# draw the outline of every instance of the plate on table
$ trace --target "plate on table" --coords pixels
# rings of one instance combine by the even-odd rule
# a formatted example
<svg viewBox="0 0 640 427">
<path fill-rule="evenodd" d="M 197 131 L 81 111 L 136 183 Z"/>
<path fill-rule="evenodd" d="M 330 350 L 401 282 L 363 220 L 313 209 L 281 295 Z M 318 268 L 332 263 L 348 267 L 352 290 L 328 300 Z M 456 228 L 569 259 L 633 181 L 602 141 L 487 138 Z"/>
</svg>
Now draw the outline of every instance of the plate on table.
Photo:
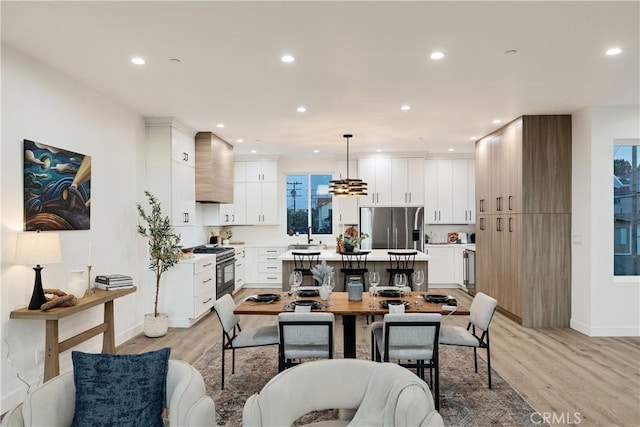
<svg viewBox="0 0 640 427">
<path fill-rule="evenodd" d="M 319 290 L 317 289 L 299 289 L 298 291 L 298 295 L 302 297 L 310 297 L 319 296 Z"/>
<path fill-rule="evenodd" d="M 322 305 L 320 301 L 310 300 L 296 300 L 291 302 L 294 306 L 310 306 L 312 310 L 313 309 L 318 309 L 322 308 Z"/>
<path fill-rule="evenodd" d="M 380 306 L 383 308 L 388 309 L 390 304 L 391 305 L 404 305 L 406 309 L 410 307 L 410 303 L 408 301 L 402 300 L 383 300 L 385 301 L 380 301 Z"/>
<path fill-rule="evenodd" d="M 251 299 L 258 302 L 272 302 L 280 300 L 280 295 L 276 294 L 258 294 Z"/>
<path fill-rule="evenodd" d="M 451 297 L 450 296 L 435 294 L 426 294 L 422 296 L 426 302 L 437 304 L 441 304 L 445 303 L 451 299 Z"/>
<path fill-rule="evenodd" d="M 401 290 L 391 289 L 386 289 L 378 291 L 378 295 L 384 297 L 398 297 L 402 295 L 402 294 Z"/>
</svg>

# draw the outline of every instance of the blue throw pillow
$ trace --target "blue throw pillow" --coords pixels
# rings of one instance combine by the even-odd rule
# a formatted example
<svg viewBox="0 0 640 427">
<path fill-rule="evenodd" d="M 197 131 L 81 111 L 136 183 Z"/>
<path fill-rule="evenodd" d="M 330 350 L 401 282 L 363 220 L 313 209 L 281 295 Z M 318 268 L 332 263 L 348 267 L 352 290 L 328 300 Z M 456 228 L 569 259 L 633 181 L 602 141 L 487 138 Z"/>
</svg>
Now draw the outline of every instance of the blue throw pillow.
<svg viewBox="0 0 640 427">
<path fill-rule="evenodd" d="M 160 427 L 164 426 L 162 415 L 165 406 L 166 384 L 170 347 L 159 350 L 141 354 L 126 355 L 94 354 L 73 351 L 72 355 L 76 393 L 73 427 L 103 426 Z"/>
</svg>

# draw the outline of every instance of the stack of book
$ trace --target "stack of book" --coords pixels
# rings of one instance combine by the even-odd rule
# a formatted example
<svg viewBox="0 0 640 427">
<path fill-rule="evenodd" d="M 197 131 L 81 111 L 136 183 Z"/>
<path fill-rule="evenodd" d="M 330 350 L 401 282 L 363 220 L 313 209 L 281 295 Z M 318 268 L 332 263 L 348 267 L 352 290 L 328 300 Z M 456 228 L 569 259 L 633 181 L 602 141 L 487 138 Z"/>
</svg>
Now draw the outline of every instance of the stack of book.
<svg viewBox="0 0 640 427">
<path fill-rule="evenodd" d="M 95 278 L 95 287 L 100 289 L 107 290 L 113 290 L 129 288 L 133 288 L 133 280 L 131 276 L 124 275 L 120 274 L 111 274 L 109 275 L 97 275 Z"/>
</svg>

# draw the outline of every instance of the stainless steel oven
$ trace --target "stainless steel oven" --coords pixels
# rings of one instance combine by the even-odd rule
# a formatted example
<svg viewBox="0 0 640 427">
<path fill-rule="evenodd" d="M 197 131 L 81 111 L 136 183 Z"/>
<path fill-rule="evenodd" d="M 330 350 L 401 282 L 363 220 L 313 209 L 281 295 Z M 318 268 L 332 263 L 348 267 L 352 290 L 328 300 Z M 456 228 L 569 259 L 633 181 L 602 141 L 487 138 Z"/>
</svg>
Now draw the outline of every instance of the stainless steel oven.
<svg viewBox="0 0 640 427">
<path fill-rule="evenodd" d="M 475 295 L 475 250 L 466 249 L 463 253 L 464 268 L 463 273 L 463 277 L 464 285 L 470 295 Z"/>
<path fill-rule="evenodd" d="M 216 254 L 216 299 L 220 298 L 223 294 L 232 294 L 235 284 L 235 252 L 232 248 L 229 255 Z"/>
</svg>

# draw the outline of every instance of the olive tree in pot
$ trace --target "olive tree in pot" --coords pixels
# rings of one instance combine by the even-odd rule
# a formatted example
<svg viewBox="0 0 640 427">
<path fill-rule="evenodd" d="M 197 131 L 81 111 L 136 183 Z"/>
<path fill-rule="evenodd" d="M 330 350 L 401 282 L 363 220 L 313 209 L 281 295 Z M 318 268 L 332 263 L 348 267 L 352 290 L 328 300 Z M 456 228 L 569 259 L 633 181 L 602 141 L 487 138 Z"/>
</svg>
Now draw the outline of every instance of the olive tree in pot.
<svg viewBox="0 0 640 427">
<path fill-rule="evenodd" d="M 148 269 L 155 274 L 155 290 L 154 313 L 146 314 L 144 320 L 144 334 L 149 337 L 157 337 L 165 335 L 168 329 L 168 315 L 158 312 L 158 303 L 161 278 L 164 272 L 177 264 L 179 260 L 178 255 L 181 251 L 180 244 L 180 236 L 173 232 L 170 217 L 162 215 L 160 203 L 149 191 L 144 191 L 151 209 L 148 214 L 141 204 L 137 203 L 137 211 L 144 224 L 138 224 L 137 229 L 138 234 L 148 238 L 149 260 Z"/>
</svg>

